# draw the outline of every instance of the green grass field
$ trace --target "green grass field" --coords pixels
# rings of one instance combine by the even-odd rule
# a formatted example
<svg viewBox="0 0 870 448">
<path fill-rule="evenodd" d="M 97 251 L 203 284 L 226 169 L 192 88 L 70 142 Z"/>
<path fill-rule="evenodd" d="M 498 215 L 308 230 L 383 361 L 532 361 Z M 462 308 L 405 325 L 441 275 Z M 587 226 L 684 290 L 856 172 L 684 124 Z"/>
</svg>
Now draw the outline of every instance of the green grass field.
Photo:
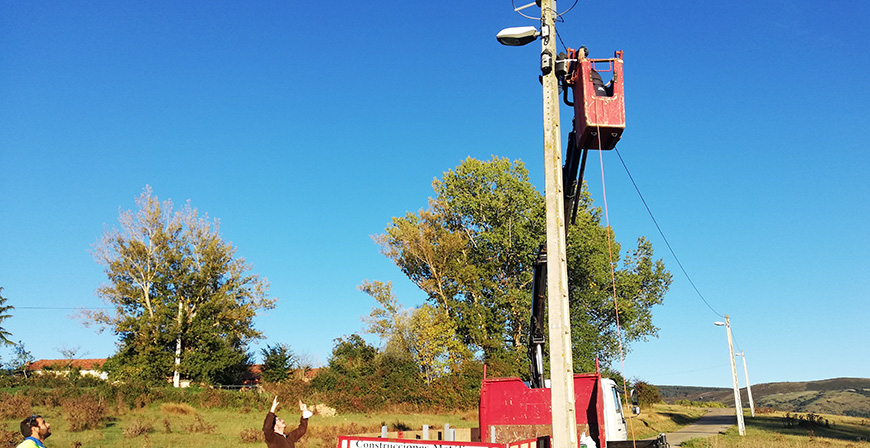
<svg viewBox="0 0 870 448">
<path fill-rule="evenodd" d="M 152 448 L 171 447 L 175 448 L 198 447 L 220 448 L 246 446 L 259 447 L 264 445 L 261 430 L 266 411 L 223 409 L 199 409 L 179 404 L 156 404 L 107 418 L 102 428 L 72 432 L 58 408 L 49 409 L 35 408 L 34 412 L 42 415 L 51 424 L 52 434 L 45 443 L 48 448 L 98 447 L 103 448 Z M 434 428 L 442 427 L 446 423 L 456 428 L 477 427 L 477 413 L 464 412 L 453 414 L 411 414 L 379 413 L 338 415 L 331 417 L 315 416 L 311 418 L 307 435 L 297 444 L 297 448 L 328 448 L 335 447 L 337 435 L 343 435 L 379 432 L 382 425 L 388 425 L 391 430 L 409 428 L 418 429 L 427 424 Z M 18 420 L 4 420 L 3 429 L 7 432 L 4 445 L 13 447 L 22 440 L 20 434 L 13 438 L 9 434 L 18 432 Z M 281 412 L 277 413 L 288 421 L 288 426 L 295 427 L 299 417 L 297 412 Z"/>
</svg>

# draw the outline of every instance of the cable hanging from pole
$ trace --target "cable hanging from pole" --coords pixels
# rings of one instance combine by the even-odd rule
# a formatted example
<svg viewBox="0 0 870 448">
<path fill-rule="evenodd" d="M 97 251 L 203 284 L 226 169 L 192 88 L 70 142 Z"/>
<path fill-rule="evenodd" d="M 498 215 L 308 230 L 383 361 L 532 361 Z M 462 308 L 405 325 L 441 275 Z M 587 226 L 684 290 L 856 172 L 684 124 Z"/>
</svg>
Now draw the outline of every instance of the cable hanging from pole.
<svg viewBox="0 0 870 448">
<path fill-rule="evenodd" d="M 683 273 L 697 294 L 708 308 L 715 314 L 720 317 L 724 317 L 724 315 L 715 310 L 704 297 L 691 278 L 673 249 L 654 216 L 650 208 L 628 169 L 626 164 L 619 152 L 618 148 L 614 148 L 615 151 L 630 180 L 654 224 L 660 235 Z"/>
</svg>

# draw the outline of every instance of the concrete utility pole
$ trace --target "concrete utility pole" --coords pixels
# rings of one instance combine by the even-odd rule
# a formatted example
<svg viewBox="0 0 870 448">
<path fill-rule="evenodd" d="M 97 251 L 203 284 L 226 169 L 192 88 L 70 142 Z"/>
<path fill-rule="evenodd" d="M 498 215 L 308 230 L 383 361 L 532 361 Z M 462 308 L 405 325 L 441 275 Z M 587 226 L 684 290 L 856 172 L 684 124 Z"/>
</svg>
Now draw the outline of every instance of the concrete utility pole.
<svg viewBox="0 0 870 448">
<path fill-rule="evenodd" d="M 562 174 L 558 80 L 555 73 L 556 43 L 555 26 L 556 0 L 541 0 L 541 62 L 543 93 L 543 116 L 545 171 L 545 186 L 548 266 L 547 273 L 548 312 L 550 344 L 552 422 L 552 448 L 574 448 L 578 446 L 576 423 L 576 411 L 573 378 L 573 361 L 568 303 L 568 284 Z"/>
<path fill-rule="evenodd" d="M 752 417 L 755 417 L 754 401 L 752 396 L 750 384 L 749 380 L 745 354 L 743 350 L 742 352 L 738 355 L 742 357 L 746 383 L 747 385 L 747 390 L 750 407 Z"/>
<path fill-rule="evenodd" d="M 542 44 L 540 58 L 541 80 L 543 88 L 543 116 L 544 148 L 547 255 L 547 288 L 548 324 L 550 339 L 552 434 L 552 448 L 577 448 L 576 412 L 573 377 L 573 361 L 569 315 L 565 221 L 563 193 L 558 81 L 555 71 L 556 47 L 555 21 L 556 17 L 556 0 L 541 0 L 541 28 L 539 32 L 533 27 L 515 27 L 501 30 L 496 37 L 502 45 L 519 46 L 532 42 L 540 35 Z M 536 4 L 531 3 L 518 10 Z"/>
<path fill-rule="evenodd" d="M 740 436 L 745 436 L 745 430 L 742 405 L 739 389 L 739 386 L 736 366 L 734 349 L 733 348 L 732 335 L 729 316 L 725 314 L 725 322 L 716 322 L 715 325 L 720 326 L 725 326 L 726 328 L 730 362 L 736 410 L 736 414 L 738 425 L 738 431 Z"/>
</svg>

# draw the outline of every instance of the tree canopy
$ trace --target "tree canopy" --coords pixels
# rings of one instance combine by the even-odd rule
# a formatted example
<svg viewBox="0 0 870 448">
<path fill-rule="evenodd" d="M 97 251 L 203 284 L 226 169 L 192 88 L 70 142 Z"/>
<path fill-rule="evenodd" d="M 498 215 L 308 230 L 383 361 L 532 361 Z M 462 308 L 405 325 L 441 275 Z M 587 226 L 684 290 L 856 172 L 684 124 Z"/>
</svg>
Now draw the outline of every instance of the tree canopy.
<svg viewBox="0 0 870 448">
<path fill-rule="evenodd" d="M 290 378 L 290 370 L 297 366 L 296 356 L 288 344 L 279 343 L 273 346 L 269 345 L 262 349 L 263 363 L 261 369 L 261 375 L 262 379 L 268 382 L 278 382 Z"/>
<path fill-rule="evenodd" d="M 3 297 L 2 294 L 3 287 L 0 287 L 0 325 L 7 319 L 13 316 L 8 312 L 15 308 L 10 305 L 6 305 L 7 298 Z M 9 338 L 13 335 L 8 331 L 4 327 L 0 326 L 0 343 L 7 345 L 14 345 L 14 342 Z"/>
<path fill-rule="evenodd" d="M 231 382 L 247 369 L 250 362 L 247 344 L 262 335 L 253 326 L 253 319 L 258 309 L 273 308 L 276 300 L 267 297 L 268 281 L 250 272 L 245 260 L 235 256 L 236 249 L 219 236 L 219 221 L 209 221 L 207 215 L 202 217 L 189 203 L 175 212 L 171 201 L 160 202 L 147 186 L 136 201 L 139 210 L 121 212 L 119 217 L 120 229 L 107 230 L 93 249 L 94 258 L 104 267 L 108 281 L 96 291 L 103 300 L 114 307 L 114 312 L 94 311 L 84 313 L 87 322 L 111 329 L 120 338 L 118 351 L 104 366 L 116 377 L 160 382 L 172 374 L 177 385 L 181 375 L 200 382 Z"/>
<path fill-rule="evenodd" d="M 394 218 L 383 234 L 375 237 L 383 254 L 393 260 L 407 277 L 424 291 L 433 309 L 450 322 L 469 353 L 477 353 L 497 373 L 526 375 L 527 369 L 526 347 L 530 317 L 533 264 L 539 247 L 545 240 L 545 208 L 543 195 L 532 186 L 523 162 L 494 157 L 489 162 L 469 158 L 433 182 L 434 195 L 427 209 Z M 569 290 L 575 370 L 593 370 L 596 357 L 605 365 L 618 358 L 619 335 L 616 325 L 616 310 L 618 306 L 624 349 L 628 352 L 630 343 L 656 334 L 657 329 L 652 323 L 652 306 L 661 303 L 672 278 L 660 260 L 654 261 L 651 243 L 642 238 L 623 258 L 610 228 L 602 226 L 599 209 L 593 207 L 588 193 L 584 189 L 580 198 L 577 223 L 569 227 L 568 248 Z M 611 249 L 613 254 L 615 289 L 611 280 Z"/>
</svg>

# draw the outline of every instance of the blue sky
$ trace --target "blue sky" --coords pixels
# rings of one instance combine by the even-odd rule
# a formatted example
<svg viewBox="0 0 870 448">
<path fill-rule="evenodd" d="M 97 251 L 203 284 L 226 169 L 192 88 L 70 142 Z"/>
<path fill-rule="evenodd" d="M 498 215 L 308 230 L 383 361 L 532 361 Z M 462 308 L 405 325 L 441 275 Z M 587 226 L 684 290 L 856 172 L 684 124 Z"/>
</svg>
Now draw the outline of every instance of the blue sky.
<svg viewBox="0 0 870 448">
<path fill-rule="evenodd" d="M 373 302 L 355 289 L 364 279 L 391 281 L 402 304 L 418 306 L 424 297 L 370 241 L 394 217 L 426 206 L 433 180 L 468 157 L 488 160 L 492 155 L 524 160 L 534 183 L 543 191 L 542 111 L 537 42 L 521 48 L 499 46 L 494 35 L 504 27 L 537 24 L 516 14 L 507 0 L 459 4 L 396 1 L 366 2 L 36 2 L 12 0 L 0 3 L 0 285 L 15 310 L 4 326 L 38 358 L 59 358 L 61 349 L 76 349 L 85 357 L 111 356 L 115 341 L 110 333 L 97 334 L 70 317 L 75 308 L 104 306 L 93 292 L 106 278 L 88 250 L 148 184 L 160 199 L 187 202 L 221 222 L 222 235 L 269 281 L 278 306 L 255 320 L 267 337 L 261 344 L 286 343 L 315 362 L 326 362 L 336 338 L 360 331 Z M 660 338 L 634 344 L 625 361 L 625 374 L 659 384 L 730 386 L 725 330 L 712 324 L 729 313 L 737 347 L 747 353 L 751 383 L 870 376 L 870 304 L 868 149 L 870 37 L 864 22 L 870 10 L 863 2 L 761 0 L 757 2 L 579 2 L 556 27 L 565 46 L 588 46 L 594 58 L 624 50 L 627 128 L 618 149 L 678 258 L 710 306 L 699 297 L 667 248 L 614 152 L 602 154 L 609 214 L 619 241 L 630 246 L 640 234 L 648 237 L 675 277 L 670 291 L 653 314 Z M 598 154 L 592 154 L 586 178 L 597 204 L 604 205 Z M 562 106 L 563 135 L 569 127 L 572 111 Z"/>
</svg>

